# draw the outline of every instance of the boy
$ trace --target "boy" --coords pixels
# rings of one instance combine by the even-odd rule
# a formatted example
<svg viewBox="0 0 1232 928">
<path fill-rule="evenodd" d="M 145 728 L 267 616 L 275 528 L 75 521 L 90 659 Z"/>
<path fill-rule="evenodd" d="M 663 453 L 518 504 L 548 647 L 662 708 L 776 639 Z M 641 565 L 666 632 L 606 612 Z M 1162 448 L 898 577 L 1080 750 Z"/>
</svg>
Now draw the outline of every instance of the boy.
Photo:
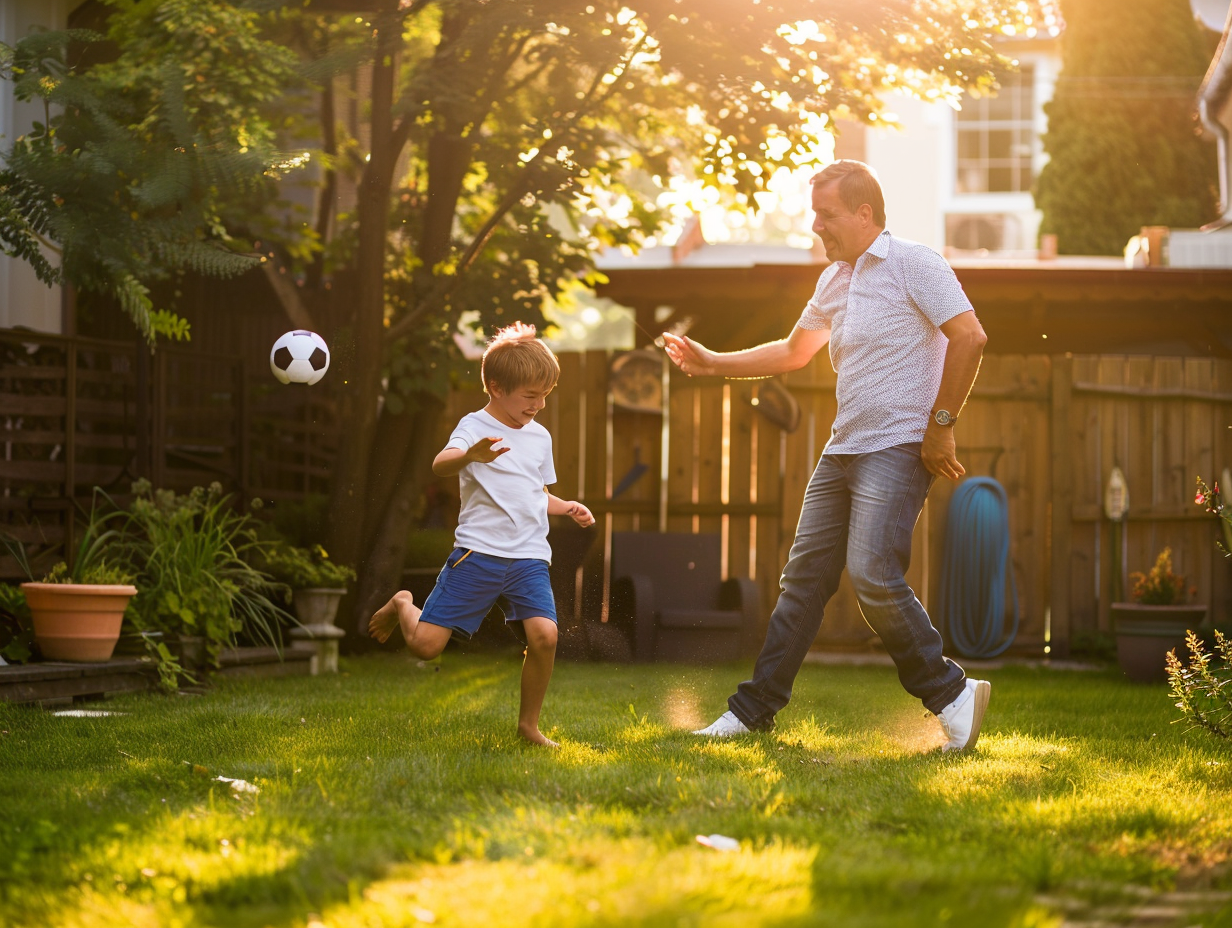
<svg viewBox="0 0 1232 928">
<path fill-rule="evenodd" d="M 423 661 L 438 657 L 453 634 L 470 638 L 501 594 L 510 606 L 506 622 L 522 622 L 527 646 L 521 681 L 518 733 L 532 744 L 559 747 L 538 730 L 539 715 L 552 671 L 557 640 L 557 620 L 548 571 L 551 553 L 547 541 L 548 515 L 568 515 L 584 528 L 594 524 L 594 517 L 582 503 L 561 500 L 546 490 L 555 480 L 550 433 L 534 420 L 559 378 L 559 363 L 549 348 L 537 338 L 534 326 L 516 323 L 499 331 L 487 346 L 481 364 L 481 377 L 490 401 L 481 411 L 464 416 L 431 466 L 436 476 L 460 475 L 461 506 L 455 546 L 422 610 L 414 604 L 410 592 L 400 591 L 373 615 L 368 632 L 383 643 L 399 625 L 410 651 Z"/>
</svg>

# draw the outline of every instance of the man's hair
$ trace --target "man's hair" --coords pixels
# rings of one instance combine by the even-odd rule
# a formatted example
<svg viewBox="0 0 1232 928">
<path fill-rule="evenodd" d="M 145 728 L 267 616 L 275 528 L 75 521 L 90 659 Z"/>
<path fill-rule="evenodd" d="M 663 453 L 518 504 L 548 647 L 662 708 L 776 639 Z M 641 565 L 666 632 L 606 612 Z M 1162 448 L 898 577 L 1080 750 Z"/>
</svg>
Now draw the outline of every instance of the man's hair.
<svg viewBox="0 0 1232 928">
<path fill-rule="evenodd" d="M 485 392 L 490 393 L 490 386 L 495 382 L 505 394 L 528 385 L 548 389 L 553 388 L 559 379 L 560 367 L 557 358 L 548 346 L 536 336 L 536 328 L 532 325 L 517 322 L 497 332 L 488 343 L 481 362 L 481 375 Z"/>
<path fill-rule="evenodd" d="M 816 187 L 834 182 L 838 183 L 839 196 L 846 208 L 853 213 L 863 204 L 871 205 L 875 224 L 883 228 L 886 224 L 884 196 L 875 171 L 867 164 L 854 160 L 837 160 L 812 177 L 811 183 Z"/>
</svg>

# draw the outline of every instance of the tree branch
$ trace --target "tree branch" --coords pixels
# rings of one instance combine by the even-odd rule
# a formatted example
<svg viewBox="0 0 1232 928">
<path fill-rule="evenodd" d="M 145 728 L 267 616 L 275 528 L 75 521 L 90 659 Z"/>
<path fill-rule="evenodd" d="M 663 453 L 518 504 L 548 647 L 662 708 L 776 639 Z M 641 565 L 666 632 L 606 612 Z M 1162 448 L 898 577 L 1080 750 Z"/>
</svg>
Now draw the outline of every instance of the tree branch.
<svg viewBox="0 0 1232 928">
<path fill-rule="evenodd" d="M 317 328 L 312 315 L 303 301 L 297 287 L 279 269 L 275 268 L 273 261 L 268 259 L 261 264 L 262 271 L 278 299 L 280 304 L 291 323 L 297 328 L 313 331 Z"/>
<path fill-rule="evenodd" d="M 409 333 L 418 319 L 440 307 L 458 285 L 462 277 L 472 264 L 499 224 L 513 207 L 527 193 L 527 179 L 532 177 L 531 167 L 543 153 L 541 149 L 525 162 L 522 180 L 513 184 L 506 195 L 473 238 L 459 261 L 453 274 L 440 279 L 433 289 L 417 307 L 388 328 L 384 337 L 387 344 Z M 606 95 L 596 93 L 604 87 L 613 88 L 631 65 L 634 58 L 645 46 L 649 32 L 624 57 L 617 67 L 617 79 L 606 85 L 601 81 L 606 70 L 598 71 L 579 107 L 566 118 L 567 126 L 559 133 L 562 140 Z"/>
</svg>

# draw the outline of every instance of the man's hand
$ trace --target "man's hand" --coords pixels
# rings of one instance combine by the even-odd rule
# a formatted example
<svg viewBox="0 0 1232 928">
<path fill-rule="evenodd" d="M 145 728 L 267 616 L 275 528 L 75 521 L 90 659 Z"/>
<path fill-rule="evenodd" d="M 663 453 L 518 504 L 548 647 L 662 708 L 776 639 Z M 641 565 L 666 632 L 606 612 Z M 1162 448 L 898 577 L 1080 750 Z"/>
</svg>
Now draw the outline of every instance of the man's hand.
<svg viewBox="0 0 1232 928">
<path fill-rule="evenodd" d="M 594 524 L 596 520 L 588 508 L 579 502 L 575 501 L 567 501 L 564 514 L 569 516 L 580 526 L 585 528 Z"/>
<path fill-rule="evenodd" d="M 930 421 L 921 446 L 921 458 L 926 468 L 934 475 L 956 481 L 965 474 L 965 468 L 957 461 L 954 430 L 953 426 L 942 426 Z"/>
<path fill-rule="evenodd" d="M 493 447 L 497 442 L 502 441 L 503 437 L 486 437 L 479 440 L 467 450 L 466 457 L 468 461 L 476 463 L 490 463 L 500 456 L 512 450 L 508 447 L 497 449 Z"/>
<path fill-rule="evenodd" d="M 679 336 L 666 332 L 662 334 L 665 349 L 670 359 L 686 374 L 694 377 L 712 373 L 712 361 L 709 350 L 684 336 Z"/>
</svg>

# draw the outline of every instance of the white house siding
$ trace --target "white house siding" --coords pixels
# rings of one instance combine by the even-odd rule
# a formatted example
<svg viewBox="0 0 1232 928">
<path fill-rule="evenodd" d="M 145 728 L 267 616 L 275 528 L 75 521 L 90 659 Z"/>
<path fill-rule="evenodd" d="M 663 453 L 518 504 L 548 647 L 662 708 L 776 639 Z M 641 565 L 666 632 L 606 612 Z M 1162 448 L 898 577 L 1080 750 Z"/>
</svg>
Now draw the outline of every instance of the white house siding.
<svg viewBox="0 0 1232 928">
<path fill-rule="evenodd" d="M 899 95 L 890 108 L 898 115 L 899 128 L 868 129 L 864 142 L 867 162 L 877 170 L 886 194 L 888 226 L 897 235 L 918 241 L 943 252 L 947 246 L 947 217 L 968 216 L 990 217 L 1005 229 L 999 252 L 1021 252 L 1036 249 L 1040 216 L 1029 190 L 1009 193 L 959 193 L 957 189 L 956 114 L 946 103 L 927 103 Z M 1033 66 L 1034 135 L 1031 160 L 1034 177 L 1047 161 L 1041 139 L 1048 126 L 1043 107 L 1052 95 L 1060 65 L 1059 42 L 1042 40 L 1008 50 L 1025 65 Z"/>
<path fill-rule="evenodd" d="M 39 331 L 60 332 L 62 327 L 61 292 L 60 287 L 49 287 L 41 282 L 26 262 L 0 255 L 0 328 L 23 326 Z M 0 41 L 10 45 L 29 34 L 34 28 L 56 29 L 65 27 L 70 9 L 77 5 L 63 0 L 0 0 Z M 0 148 L 7 150 L 16 138 L 28 131 L 33 120 L 43 118 L 42 107 L 14 101 L 12 84 L 4 80 L 0 84 Z"/>
</svg>

